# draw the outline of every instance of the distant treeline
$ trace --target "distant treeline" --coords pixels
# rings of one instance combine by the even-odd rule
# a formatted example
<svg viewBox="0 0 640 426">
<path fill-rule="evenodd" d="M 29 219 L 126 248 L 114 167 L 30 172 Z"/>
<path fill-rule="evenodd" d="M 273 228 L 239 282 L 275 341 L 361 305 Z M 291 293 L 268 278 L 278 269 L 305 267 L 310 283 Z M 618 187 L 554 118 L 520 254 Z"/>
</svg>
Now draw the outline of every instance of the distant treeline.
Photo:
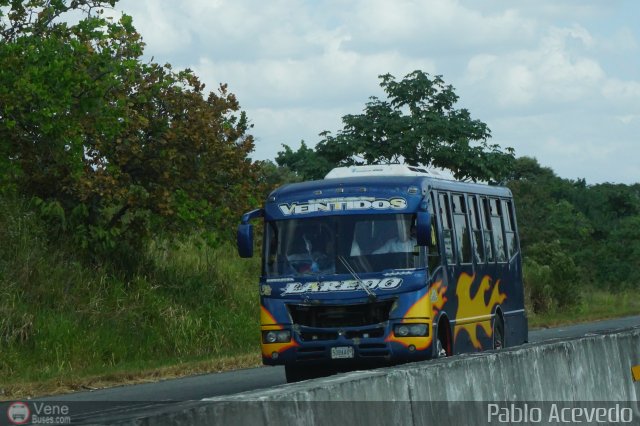
<svg viewBox="0 0 640 426">
<path fill-rule="evenodd" d="M 607 183 L 588 186 L 584 179 L 572 180 L 559 178 L 550 168 L 541 166 L 534 158 L 522 157 L 515 161 L 512 175 L 507 184 L 512 190 L 515 198 L 526 274 L 534 308 L 542 312 L 555 304 L 560 307 L 578 303 L 581 292 L 589 288 L 614 291 L 636 288 L 640 285 L 640 184 L 627 185 Z"/>
</svg>

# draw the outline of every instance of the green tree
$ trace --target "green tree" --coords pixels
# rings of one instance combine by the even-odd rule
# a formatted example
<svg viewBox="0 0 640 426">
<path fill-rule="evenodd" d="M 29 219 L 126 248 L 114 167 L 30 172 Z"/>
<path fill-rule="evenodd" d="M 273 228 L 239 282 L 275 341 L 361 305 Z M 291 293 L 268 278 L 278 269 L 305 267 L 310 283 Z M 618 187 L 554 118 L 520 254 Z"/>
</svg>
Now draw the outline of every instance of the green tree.
<svg viewBox="0 0 640 426">
<path fill-rule="evenodd" d="M 638 237 L 637 226 L 640 216 L 640 192 L 637 184 L 632 186 L 608 183 L 588 186 L 583 178 L 575 181 L 560 178 L 550 169 L 542 166 L 533 158 L 522 157 L 515 160 L 508 184 L 516 199 L 522 250 L 525 258 L 536 263 L 539 267 L 549 267 L 549 277 L 553 277 L 553 284 L 572 280 L 580 284 L 578 288 L 571 283 L 561 285 L 572 292 L 559 293 L 555 286 L 553 299 L 561 306 L 561 300 L 572 301 L 571 293 L 582 291 L 586 285 L 596 285 L 601 288 L 620 289 L 639 285 L 640 275 L 636 274 L 638 254 Z M 534 265 L 531 269 L 533 276 L 544 269 L 536 269 Z M 555 258 L 550 257 L 548 253 L 554 253 Z"/>
<path fill-rule="evenodd" d="M 598 252 L 599 258 L 599 263 L 598 277 L 601 282 L 608 282 L 611 289 L 637 288 L 640 284 L 640 215 L 624 217 L 612 230 L 610 237 Z"/>
<path fill-rule="evenodd" d="M 0 183 L 15 185 L 21 193 L 38 198 L 43 211 L 56 220 L 61 231 L 73 233 L 81 245 L 94 249 L 135 248 L 154 230 L 181 229 L 206 226 L 217 233 L 230 236 L 239 212 L 257 203 L 251 196 L 255 184 L 256 168 L 247 157 L 253 148 L 253 138 L 246 133 L 250 125 L 236 98 L 222 84 L 217 92 L 206 93 L 203 85 L 190 70 L 175 72 L 170 65 L 142 62 L 144 43 L 126 14 L 116 21 L 104 17 L 103 8 L 115 5 L 116 0 L 40 0 L 18 1 L 0 0 L 0 140 L 1 144 Z M 82 20 L 72 25 L 66 19 L 70 12 L 83 12 Z"/>
<path fill-rule="evenodd" d="M 301 180 L 299 176 L 293 172 L 286 166 L 280 166 L 275 164 L 270 160 L 255 161 L 259 169 L 259 182 L 264 184 L 267 190 L 270 191 L 278 186 L 289 183 L 298 182 Z"/>
<path fill-rule="evenodd" d="M 535 284 L 534 291 L 542 292 L 531 299 L 545 299 L 545 296 L 541 297 L 540 294 L 551 296 L 553 302 L 558 308 L 562 308 L 578 304 L 581 300 L 582 296 L 581 292 L 584 287 L 584 282 L 583 277 L 570 254 L 563 250 L 559 241 L 555 240 L 550 242 L 542 241 L 535 243 L 530 247 L 529 254 L 526 265 L 534 271 L 542 266 L 548 269 L 548 277 L 543 280 L 544 285 Z"/>
<path fill-rule="evenodd" d="M 487 125 L 479 120 L 473 119 L 467 109 L 455 107 L 458 99 L 453 87 L 445 83 L 441 76 L 432 77 L 427 73 L 417 70 L 407 75 L 399 82 L 390 74 L 382 75 L 380 84 L 387 96 L 386 100 L 371 97 L 362 114 L 347 115 L 342 118 L 345 127 L 334 136 L 327 132 L 321 134 L 324 138 L 318 143 L 316 150 L 318 155 L 334 165 L 373 164 L 386 164 L 402 162 L 412 165 L 435 166 L 452 170 L 456 178 L 493 181 L 501 181 L 508 175 L 513 157 L 513 149 L 507 147 L 505 152 L 497 145 L 487 143 L 491 135 Z"/>
<path fill-rule="evenodd" d="M 557 236 L 548 225 L 548 219 L 551 214 L 552 207 L 557 201 L 553 198 L 551 189 L 560 180 L 551 169 L 540 166 L 536 159 L 528 157 L 521 157 L 514 160 L 508 187 L 512 190 L 516 205 L 521 245 L 524 254 L 526 255 L 529 247 L 539 241 L 548 241 L 557 239 Z"/>
<path fill-rule="evenodd" d="M 322 179 L 336 164 L 332 163 L 319 153 L 306 145 L 304 141 L 301 141 L 301 146 L 297 151 L 293 151 L 289 146 L 283 145 L 284 151 L 277 152 L 276 163 L 281 167 L 285 167 L 290 170 L 295 172 L 299 176 L 301 180 L 307 180 Z"/>
</svg>

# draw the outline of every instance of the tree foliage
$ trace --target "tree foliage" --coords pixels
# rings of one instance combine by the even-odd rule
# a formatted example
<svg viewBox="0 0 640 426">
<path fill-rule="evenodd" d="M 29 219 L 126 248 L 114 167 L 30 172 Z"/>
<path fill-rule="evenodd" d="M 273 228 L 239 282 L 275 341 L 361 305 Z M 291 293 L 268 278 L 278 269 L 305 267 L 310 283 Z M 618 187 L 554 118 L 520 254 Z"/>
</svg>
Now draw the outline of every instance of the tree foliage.
<svg viewBox="0 0 640 426">
<path fill-rule="evenodd" d="M 304 141 L 301 141 L 301 145 L 297 151 L 293 151 L 289 146 L 283 145 L 284 151 L 277 152 L 276 163 L 282 168 L 293 171 L 302 180 L 307 180 L 322 179 L 336 164 L 329 161 L 323 156 L 313 149 L 308 147 Z"/>
<path fill-rule="evenodd" d="M 398 81 L 390 74 L 381 75 L 381 85 L 388 99 L 373 97 L 366 103 L 363 113 L 345 115 L 342 119 L 344 126 L 335 136 L 326 131 L 320 134 L 323 138 L 312 153 L 304 144 L 296 153 L 286 146 L 284 152 L 279 153 L 279 164 L 285 164 L 303 176 L 317 178 L 327 172 L 330 167 L 337 165 L 386 164 L 403 162 L 412 165 L 423 165 L 450 169 L 457 178 L 491 181 L 501 181 L 508 175 L 513 157 L 513 149 L 507 147 L 504 152 L 497 144 L 489 144 L 490 131 L 487 125 L 481 121 L 473 118 L 467 109 L 455 107 L 458 99 L 453 87 L 445 83 L 441 76 L 432 77 L 427 73 L 417 70 Z"/>
<path fill-rule="evenodd" d="M 579 302 L 579 293 L 590 286 L 606 289 L 616 290 L 640 286 L 640 276 L 637 272 L 640 253 L 640 237 L 637 226 L 640 222 L 640 185 L 605 184 L 589 185 L 582 179 L 574 181 L 560 178 L 550 169 L 542 166 L 533 158 L 524 157 L 516 159 L 508 184 L 513 192 L 517 207 L 517 214 L 523 254 L 529 265 L 530 274 L 546 284 L 532 285 L 536 292 L 532 299 L 536 305 L 548 307 L 554 303 L 559 307 L 568 306 Z"/>
<path fill-rule="evenodd" d="M 262 184 L 269 193 L 278 186 L 289 183 L 298 182 L 301 180 L 300 176 L 291 171 L 287 166 L 279 166 L 268 160 L 260 160 L 255 162 L 259 170 L 258 182 Z"/>
<path fill-rule="evenodd" d="M 43 211 L 55 212 L 60 229 L 71 232 L 84 247 L 110 249 L 122 244 L 138 245 L 152 230 L 206 226 L 220 233 L 229 233 L 238 212 L 257 202 L 249 196 L 254 185 L 255 167 L 247 157 L 253 148 L 253 138 L 246 133 L 251 126 L 234 95 L 222 84 L 217 92 L 206 93 L 204 86 L 190 70 L 174 71 L 170 65 L 142 62 L 144 44 L 127 14 L 115 21 L 104 16 L 104 8 L 115 5 L 116 0 L 40 0 L 18 1 L 0 0 L 0 143 L 0 185 L 14 185 L 19 192 L 38 199 Z M 83 14 L 79 22 L 70 25 L 66 20 L 71 12 Z"/>
</svg>

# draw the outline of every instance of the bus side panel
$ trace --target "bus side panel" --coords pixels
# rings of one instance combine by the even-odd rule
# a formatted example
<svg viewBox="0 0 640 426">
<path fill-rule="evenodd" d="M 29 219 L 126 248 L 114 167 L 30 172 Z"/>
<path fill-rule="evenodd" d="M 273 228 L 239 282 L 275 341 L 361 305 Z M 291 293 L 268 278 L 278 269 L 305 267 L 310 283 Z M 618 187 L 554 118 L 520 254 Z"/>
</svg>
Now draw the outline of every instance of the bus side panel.
<svg viewBox="0 0 640 426">
<path fill-rule="evenodd" d="M 499 309 L 505 321 L 505 342 L 507 346 L 519 345 L 527 340 L 527 321 L 524 309 L 524 291 L 522 281 L 521 255 L 518 244 L 508 260 L 507 238 L 515 235 L 518 242 L 515 212 L 511 208 L 513 200 L 509 197 L 439 190 L 432 195 L 440 240 L 441 254 L 448 281 L 446 312 L 452 325 L 454 353 L 474 352 L 493 348 L 493 330 L 496 314 Z M 470 240 L 470 231 L 491 234 L 482 238 L 481 254 L 485 261 L 479 262 L 475 255 L 460 264 L 460 256 L 469 256 L 469 252 L 459 247 L 459 243 L 468 244 L 467 249 L 477 247 L 477 240 Z M 443 235 L 449 233 L 450 243 L 446 243 Z M 447 256 L 447 250 L 453 251 L 453 255 Z M 493 254 L 487 257 L 487 249 Z M 498 249 L 502 255 L 499 262 Z M 453 260 L 448 263 L 448 256 Z"/>
<path fill-rule="evenodd" d="M 471 265 L 453 266 L 453 284 L 447 292 L 450 301 L 445 308 L 450 314 L 453 325 L 454 353 L 474 352 L 493 348 L 493 328 L 494 316 L 499 308 L 503 313 L 505 324 L 505 342 L 508 347 L 524 343 L 527 338 L 527 321 L 524 313 L 523 296 L 519 254 L 509 263 L 490 263 L 473 267 Z"/>
<path fill-rule="evenodd" d="M 507 287 L 508 295 L 507 301 L 502 308 L 504 316 L 506 337 L 505 335 L 505 346 L 514 346 L 519 345 L 528 341 L 528 322 L 525 311 L 524 300 L 524 290 L 522 278 L 522 273 L 521 254 L 518 252 L 511 260 L 505 275 L 512 284 Z"/>
<path fill-rule="evenodd" d="M 475 268 L 471 265 L 453 266 L 455 281 L 455 296 L 457 303 L 454 320 L 455 324 L 453 328 L 454 346 L 454 353 L 476 352 L 492 348 L 493 341 L 492 324 L 492 315 L 495 311 L 496 307 L 505 301 L 507 297 L 504 291 L 501 276 L 498 272 L 499 267 L 494 264 Z"/>
</svg>

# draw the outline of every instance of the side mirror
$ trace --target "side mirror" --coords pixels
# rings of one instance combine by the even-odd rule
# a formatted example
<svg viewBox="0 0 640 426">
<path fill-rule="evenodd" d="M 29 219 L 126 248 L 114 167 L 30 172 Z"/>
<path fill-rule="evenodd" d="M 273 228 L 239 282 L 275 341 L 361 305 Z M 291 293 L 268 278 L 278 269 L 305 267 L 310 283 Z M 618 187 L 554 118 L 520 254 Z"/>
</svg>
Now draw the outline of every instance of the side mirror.
<svg viewBox="0 0 640 426">
<path fill-rule="evenodd" d="M 253 255 L 253 225 L 249 223 L 243 223 L 238 226 L 237 237 L 237 244 L 239 256 L 243 258 L 251 258 Z"/>
<path fill-rule="evenodd" d="M 260 217 L 264 217 L 264 209 L 257 209 L 246 213 L 242 216 L 241 223 L 238 228 L 237 235 L 237 244 L 239 256 L 243 258 L 249 258 L 253 256 L 253 226 L 248 222 L 251 220 Z"/>
<path fill-rule="evenodd" d="M 423 211 L 417 213 L 416 225 L 417 241 L 418 246 L 426 246 L 430 245 L 431 237 L 431 220 L 429 212 L 421 212 Z"/>
</svg>

